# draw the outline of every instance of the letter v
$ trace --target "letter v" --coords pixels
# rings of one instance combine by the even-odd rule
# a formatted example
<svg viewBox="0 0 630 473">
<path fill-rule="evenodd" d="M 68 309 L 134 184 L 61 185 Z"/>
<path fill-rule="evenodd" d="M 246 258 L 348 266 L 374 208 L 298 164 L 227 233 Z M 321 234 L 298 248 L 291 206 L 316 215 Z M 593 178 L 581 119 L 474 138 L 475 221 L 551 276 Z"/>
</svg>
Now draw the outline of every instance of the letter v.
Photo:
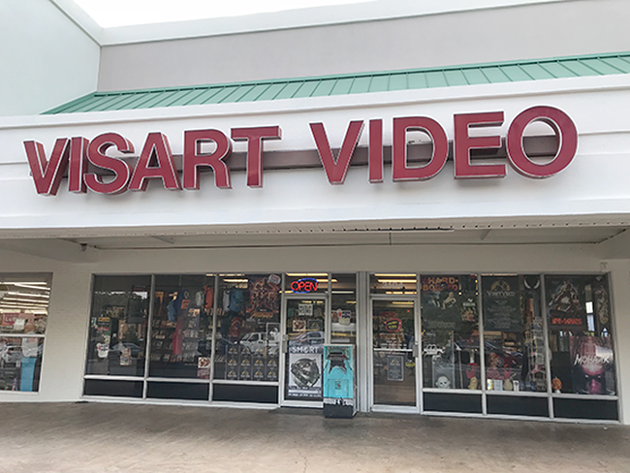
<svg viewBox="0 0 630 473">
<path fill-rule="evenodd" d="M 320 159 L 323 165 L 329 181 L 332 184 L 343 184 L 344 182 L 351 159 L 361 136 L 364 125 L 364 121 L 350 121 L 341 149 L 337 159 L 334 158 L 323 123 L 311 123 L 310 126 L 317 148 Z"/>
<path fill-rule="evenodd" d="M 36 188 L 38 194 L 49 195 L 56 195 L 69 161 L 70 142 L 70 138 L 60 138 L 56 140 L 51 156 L 50 161 L 46 160 L 44 147 L 41 143 L 34 141 L 25 141 L 24 145 L 32 175 Z"/>
</svg>

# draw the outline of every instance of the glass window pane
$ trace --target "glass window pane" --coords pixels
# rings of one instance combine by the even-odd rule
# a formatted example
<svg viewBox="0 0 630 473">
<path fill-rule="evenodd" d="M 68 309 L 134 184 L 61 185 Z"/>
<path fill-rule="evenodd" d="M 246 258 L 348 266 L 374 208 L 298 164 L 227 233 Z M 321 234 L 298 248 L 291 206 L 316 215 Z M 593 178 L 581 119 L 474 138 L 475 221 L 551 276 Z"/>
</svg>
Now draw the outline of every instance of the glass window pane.
<svg viewBox="0 0 630 473">
<path fill-rule="evenodd" d="M 144 372 L 150 284 L 151 280 L 150 276 L 95 276 L 94 281 L 86 371 L 87 374 L 134 376 L 143 376 Z"/>
<path fill-rule="evenodd" d="M 384 301 L 374 299 L 372 309 L 373 353 L 373 374 L 374 400 L 375 404 L 416 406 L 416 359 L 413 352 L 413 348 L 415 341 L 415 304 L 413 300 Z"/>
<path fill-rule="evenodd" d="M 547 387 L 543 319 L 541 311 L 541 292 L 540 277 L 536 275 L 520 275 L 492 276 L 482 276 L 482 289 L 485 361 L 487 389 L 497 391 L 517 391 L 546 392 Z"/>
<path fill-rule="evenodd" d="M 545 277 L 546 306 L 550 336 L 552 390 L 557 393 L 573 393 L 589 395 L 614 395 L 616 391 L 616 383 L 612 335 L 610 294 L 607 277 L 603 275 L 553 275 Z"/>
<path fill-rule="evenodd" d="M 51 287 L 50 277 L 45 275 L 0 275 L 0 334 L 18 334 L 31 333 L 44 334 L 47 322 L 47 316 Z"/>
<path fill-rule="evenodd" d="M 336 274 L 332 276 L 331 315 L 331 344 L 356 344 L 357 323 L 356 314 L 357 305 L 356 300 L 356 274 Z"/>
<path fill-rule="evenodd" d="M 398 274 L 378 273 L 370 275 L 370 293 L 375 294 L 404 295 L 417 294 L 417 278 L 416 274 Z"/>
<path fill-rule="evenodd" d="M 477 390 L 481 389 L 478 319 L 478 288 L 476 275 L 450 275 L 428 276 L 422 275 L 421 281 L 422 348 L 423 360 L 423 386 L 427 388 L 450 389 L 466 389 Z"/>
<path fill-rule="evenodd" d="M 251 275 L 220 275 L 219 284 L 216 339 L 215 344 L 215 367 L 214 378 L 234 381 L 255 382 L 278 382 L 278 358 L 280 339 L 280 322 L 281 276 L 277 274 L 263 274 Z"/>
<path fill-rule="evenodd" d="M 154 377 L 210 379 L 210 355 L 212 335 L 212 314 L 214 299 L 214 277 L 205 275 L 161 275 L 155 277 L 155 288 L 151 337 L 149 376 Z"/>
<path fill-rule="evenodd" d="M 39 387 L 41 365 L 44 343 L 43 337 L 0 337 L 0 390 L 9 391 L 18 391 L 37 392 Z"/>
</svg>

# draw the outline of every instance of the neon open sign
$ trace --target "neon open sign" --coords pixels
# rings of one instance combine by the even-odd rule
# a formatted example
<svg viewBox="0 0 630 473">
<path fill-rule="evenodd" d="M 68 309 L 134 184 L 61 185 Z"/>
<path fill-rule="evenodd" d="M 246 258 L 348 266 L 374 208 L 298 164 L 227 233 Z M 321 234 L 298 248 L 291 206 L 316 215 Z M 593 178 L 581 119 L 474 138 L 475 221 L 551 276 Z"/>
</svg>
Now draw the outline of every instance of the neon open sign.
<svg viewBox="0 0 630 473">
<path fill-rule="evenodd" d="M 290 287 L 293 293 L 297 293 L 300 294 L 305 293 L 316 292 L 318 288 L 318 283 L 316 279 L 312 278 L 302 278 L 291 283 Z"/>
</svg>

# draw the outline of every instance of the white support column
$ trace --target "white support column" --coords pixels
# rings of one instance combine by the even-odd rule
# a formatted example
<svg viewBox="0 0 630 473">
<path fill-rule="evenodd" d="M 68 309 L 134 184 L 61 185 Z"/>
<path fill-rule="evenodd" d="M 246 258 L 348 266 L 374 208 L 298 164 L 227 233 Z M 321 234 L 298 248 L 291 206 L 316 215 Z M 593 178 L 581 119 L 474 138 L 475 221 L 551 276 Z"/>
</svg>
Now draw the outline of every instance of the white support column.
<svg viewBox="0 0 630 473">
<path fill-rule="evenodd" d="M 92 279 L 89 267 L 83 265 L 69 264 L 53 272 L 51 296 L 44 349 L 39 400 L 52 401 L 75 401 L 81 397 L 87 345 Z"/>
<path fill-rule="evenodd" d="M 358 410 L 364 412 L 369 411 L 369 387 L 371 373 L 367 369 L 370 365 L 369 360 L 371 349 L 372 338 L 368 330 L 370 326 L 368 318 L 369 310 L 368 306 L 369 302 L 369 281 L 368 274 L 364 272 L 360 272 L 357 276 L 357 345 L 356 349 L 357 365 L 358 395 Z"/>
<path fill-rule="evenodd" d="M 610 275 L 613 315 L 613 340 L 615 344 L 617 387 L 620 403 L 620 421 L 625 424 L 630 424 L 630 344 L 626 341 L 630 339 L 630 260 L 612 260 L 602 264 L 602 270 L 610 271 Z"/>
</svg>

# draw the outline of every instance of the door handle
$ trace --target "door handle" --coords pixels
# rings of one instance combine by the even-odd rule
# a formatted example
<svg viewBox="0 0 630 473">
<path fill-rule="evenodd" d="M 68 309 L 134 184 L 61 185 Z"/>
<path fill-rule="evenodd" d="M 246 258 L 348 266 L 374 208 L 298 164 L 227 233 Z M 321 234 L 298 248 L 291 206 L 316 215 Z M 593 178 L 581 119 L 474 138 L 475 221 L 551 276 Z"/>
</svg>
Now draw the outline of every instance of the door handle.
<svg viewBox="0 0 630 473">
<path fill-rule="evenodd" d="M 413 355 L 415 358 L 419 357 L 419 345 L 417 342 L 413 344 Z"/>
<path fill-rule="evenodd" d="M 281 349 L 282 353 L 287 353 L 288 349 L 288 343 L 287 336 L 285 333 L 282 337 L 281 344 Z"/>
</svg>

